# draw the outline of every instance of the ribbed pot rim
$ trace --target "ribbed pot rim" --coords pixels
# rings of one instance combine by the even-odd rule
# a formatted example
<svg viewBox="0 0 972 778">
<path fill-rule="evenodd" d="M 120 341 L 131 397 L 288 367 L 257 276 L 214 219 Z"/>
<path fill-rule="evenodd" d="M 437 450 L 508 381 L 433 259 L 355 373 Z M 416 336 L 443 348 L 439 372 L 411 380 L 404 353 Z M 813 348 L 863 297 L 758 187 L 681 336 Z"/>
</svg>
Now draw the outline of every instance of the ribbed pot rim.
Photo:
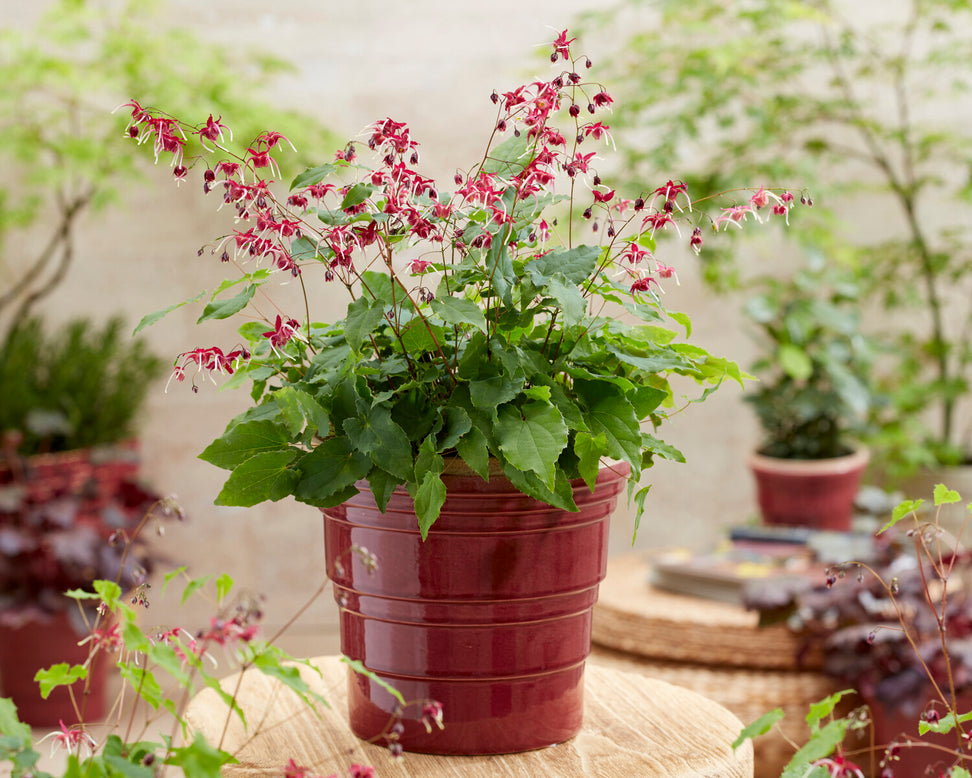
<svg viewBox="0 0 972 778">
<path fill-rule="evenodd" d="M 870 460 L 870 453 L 868 447 L 860 446 L 845 456 L 817 459 L 793 459 L 767 456 L 754 451 L 748 460 L 750 468 L 756 472 L 773 473 L 783 475 L 812 475 L 816 476 L 835 475 L 858 471 L 864 468 Z"/>
</svg>

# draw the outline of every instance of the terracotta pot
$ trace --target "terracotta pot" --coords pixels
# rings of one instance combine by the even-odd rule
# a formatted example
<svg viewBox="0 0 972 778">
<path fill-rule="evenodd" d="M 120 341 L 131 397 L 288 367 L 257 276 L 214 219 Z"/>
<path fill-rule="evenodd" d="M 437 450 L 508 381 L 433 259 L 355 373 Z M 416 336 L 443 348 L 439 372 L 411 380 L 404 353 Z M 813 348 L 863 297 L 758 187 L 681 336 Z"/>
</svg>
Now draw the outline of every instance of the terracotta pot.
<svg viewBox="0 0 972 778">
<path fill-rule="evenodd" d="M 382 514 L 362 482 L 359 495 L 338 508 L 324 510 L 326 557 L 340 611 L 342 651 L 394 686 L 412 705 L 403 713 L 401 743 L 406 750 L 429 753 L 458 754 L 506 753 L 543 747 L 567 740 L 578 732 L 582 724 L 584 662 L 589 653 L 592 609 L 606 570 L 609 519 L 630 470 L 625 464 L 601 471 L 594 494 L 579 480 L 573 486 L 579 513 L 565 512 L 521 494 L 503 476 L 444 475 L 448 498 L 426 541 L 421 540 L 411 498 L 398 488 Z M 397 707 L 393 696 L 367 678 L 349 670 L 349 714 L 352 731 L 367 740 L 387 731 Z M 429 699 L 442 703 L 446 728 L 428 733 L 421 720 L 423 703 Z M 374 553 L 378 568 L 371 571 L 351 544 Z"/>
<path fill-rule="evenodd" d="M 748 462 L 756 480 L 757 496 L 764 523 L 774 525 L 803 526 L 819 529 L 842 531 L 850 531 L 853 517 L 853 503 L 859 489 L 861 478 L 869 460 L 867 448 L 861 448 L 846 456 L 815 460 L 786 459 L 753 454 Z"/>
<path fill-rule="evenodd" d="M 88 645 L 77 645 L 83 638 L 76 630 L 66 612 L 60 612 L 45 620 L 30 620 L 18 627 L 0 626 L 0 696 L 12 698 L 17 708 L 20 719 L 31 726 L 54 727 L 62 720 L 69 726 L 77 722 L 78 718 L 66 687 L 57 687 L 44 701 L 34 678 L 37 671 L 64 662 L 74 665 L 83 664 L 88 656 Z M 86 722 L 97 721 L 105 715 L 108 660 L 99 655 L 89 669 L 90 684 L 87 699 L 83 694 L 85 681 L 77 681 L 74 686 L 75 697 Z"/>
</svg>

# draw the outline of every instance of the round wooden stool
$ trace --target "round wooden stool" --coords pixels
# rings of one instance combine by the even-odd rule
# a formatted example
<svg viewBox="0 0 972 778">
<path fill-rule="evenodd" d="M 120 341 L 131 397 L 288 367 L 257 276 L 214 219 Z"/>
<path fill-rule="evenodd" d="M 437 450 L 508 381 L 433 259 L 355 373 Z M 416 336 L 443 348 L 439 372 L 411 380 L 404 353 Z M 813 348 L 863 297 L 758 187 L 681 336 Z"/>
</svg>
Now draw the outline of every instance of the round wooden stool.
<svg viewBox="0 0 972 778">
<path fill-rule="evenodd" d="M 280 775 L 289 759 L 317 774 L 345 776 L 353 762 L 374 766 L 376 776 L 482 778 L 490 776 L 612 777 L 622 775 L 656 778 L 722 777 L 753 778 L 753 754 L 751 742 L 733 752 L 731 744 L 743 727 L 737 718 L 723 707 L 695 693 L 639 674 L 590 665 L 585 670 L 585 726 L 579 735 L 564 744 L 525 753 L 476 757 L 449 757 L 407 753 L 398 761 L 392 761 L 387 748 L 362 742 L 352 734 L 347 724 L 346 698 L 347 668 L 337 657 L 317 657 L 310 662 L 322 671 L 320 676 L 301 666 L 301 675 L 332 707 L 318 707 L 317 716 L 280 682 L 253 670 L 224 679 L 222 687 L 231 693 L 238 687 L 237 700 L 246 717 L 247 729 L 212 689 L 205 689 L 192 700 L 185 715 L 192 728 L 237 757 L 240 763 L 224 767 L 224 775 L 235 778 Z"/>
<path fill-rule="evenodd" d="M 606 579 L 601 584 L 593 616 L 591 662 L 628 671 L 637 670 L 650 677 L 666 680 L 697 692 L 726 707 L 747 724 L 776 707 L 782 707 L 786 715 L 776 731 L 756 740 L 755 764 L 757 776 L 778 776 L 795 751 L 790 742 L 801 744 L 810 736 L 805 720 L 810 705 L 838 690 L 834 682 L 819 671 L 822 656 L 811 653 L 799 666 L 800 639 L 784 626 L 758 627 L 758 614 L 733 604 L 667 592 L 650 586 L 650 556 L 634 552 L 609 559 Z"/>
</svg>

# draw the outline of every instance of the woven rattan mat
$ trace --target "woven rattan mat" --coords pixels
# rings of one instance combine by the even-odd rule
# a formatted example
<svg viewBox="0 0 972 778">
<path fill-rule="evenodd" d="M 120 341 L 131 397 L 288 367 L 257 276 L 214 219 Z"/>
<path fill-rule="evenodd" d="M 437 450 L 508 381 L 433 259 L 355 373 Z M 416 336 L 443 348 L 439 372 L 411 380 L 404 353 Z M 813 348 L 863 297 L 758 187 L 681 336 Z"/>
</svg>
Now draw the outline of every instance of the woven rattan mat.
<svg viewBox="0 0 972 778">
<path fill-rule="evenodd" d="M 609 559 L 607 576 L 600 586 L 598 602 L 594 609 L 592 641 L 599 645 L 658 660 L 691 662 L 709 665 L 771 669 L 815 669 L 820 667 L 820 654 L 801 655 L 801 639 L 784 626 L 759 627 L 757 614 L 736 605 L 672 593 L 653 588 L 649 583 L 650 559 L 648 555 L 634 553 Z"/>
</svg>

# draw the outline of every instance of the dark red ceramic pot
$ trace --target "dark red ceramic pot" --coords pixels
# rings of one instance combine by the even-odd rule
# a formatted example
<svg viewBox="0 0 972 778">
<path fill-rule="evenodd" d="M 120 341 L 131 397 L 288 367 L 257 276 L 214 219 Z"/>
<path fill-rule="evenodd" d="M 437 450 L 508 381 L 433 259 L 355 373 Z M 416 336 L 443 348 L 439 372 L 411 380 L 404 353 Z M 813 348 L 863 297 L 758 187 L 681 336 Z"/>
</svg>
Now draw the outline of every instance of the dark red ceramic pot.
<svg viewBox="0 0 972 778">
<path fill-rule="evenodd" d="M 396 490 L 383 514 L 362 482 L 359 495 L 338 508 L 324 510 L 326 556 L 340 610 L 342 652 L 390 683 L 412 704 L 404 712 L 400 742 L 407 751 L 449 754 L 491 754 L 535 749 L 570 739 L 582 724 L 584 659 L 589 655 L 592 609 L 606 570 L 609 519 L 630 471 L 626 464 L 601 471 L 593 494 L 581 480 L 573 484 L 578 513 L 565 512 L 521 494 L 503 476 L 444 475 L 448 498 L 426 541 L 421 540 L 411 500 L 403 489 Z M 397 706 L 393 696 L 367 678 L 349 670 L 349 716 L 353 732 L 368 740 L 387 730 Z M 421 719 L 424 700 L 443 704 L 445 729 L 428 732 Z M 374 571 L 351 548 L 366 548 L 378 561 Z"/>
<path fill-rule="evenodd" d="M 78 646 L 81 637 L 63 611 L 46 620 L 31 620 L 17 627 L 0 626 L 0 696 L 13 698 L 21 721 L 36 727 L 56 727 L 62 719 L 67 726 L 77 723 L 78 718 L 66 687 L 55 688 L 46 700 L 41 697 L 38 685 L 34 678 L 37 671 L 65 661 L 73 666 L 83 664 L 88 656 L 88 645 Z M 89 671 L 89 692 L 87 698 L 83 697 L 84 681 L 78 681 L 74 686 L 75 696 L 86 722 L 98 721 L 105 715 L 108 660 L 99 654 Z"/>
<path fill-rule="evenodd" d="M 772 525 L 805 526 L 816 529 L 846 531 L 852 529 L 853 505 L 869 455 L 865 447 L 846 456 L 815 460 L 786 459 L 754 454 L 749 463 L 756 482 L 758 502 L 764 523 Z"/>
</svg>

